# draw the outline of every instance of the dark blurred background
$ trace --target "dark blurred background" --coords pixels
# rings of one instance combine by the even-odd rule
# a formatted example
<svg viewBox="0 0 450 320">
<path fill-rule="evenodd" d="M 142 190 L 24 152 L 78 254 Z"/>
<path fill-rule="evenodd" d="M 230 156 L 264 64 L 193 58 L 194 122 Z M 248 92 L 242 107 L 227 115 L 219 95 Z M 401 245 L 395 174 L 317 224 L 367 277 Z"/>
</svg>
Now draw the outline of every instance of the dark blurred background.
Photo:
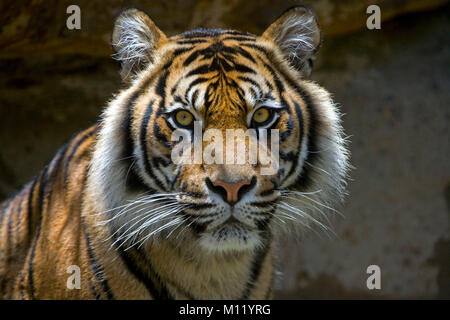
<svg viewBox="0 0 450 320">
<path fill-rule="evenodd" d="M 277 298 L 445 298 L 450 299 L 450 141 L 449 137 L 450 103 L 450 8 L 447 0 L 422 0 L 313 0 L 301 2 L 310 5 L 318 14 L 324 33 L 323 47 L 319 52 L 312 78 L 331 92 L 345 114 L 343 121 L 347 136 L 351 135 L 352 171 L 346 203 L 341 210 L 345 217 L 332 219 L 336 236 L 309 234 L 299 242 L 287 241 L 279 251 Z M 117 63 L 110 58 L 109 39 L 114 17 L 122 7 L 135 6 L 145 9 L 163 31 L 170 35 L 195 27 L 228 27 L 259 34 L 285 9 L 300 2 L 275 0 L 208 0 L 94 1 L 16 0 L 0 2 L 0 201 L 31 179 L 61 145 L 76 132 L 95 122 L 108 101 L 120 85 Z M 372 4 L 380 5 L 382 21 L 380 30 L 367 30 L 366 25 L 366 7 Z M 381 290 L 368 290 L 366 286 L 366 268 L 373 264 L 381 266 Z M 66 29 L 66 7 L 76 3 L 81 9 L 81 30 Z"/>
</svg>

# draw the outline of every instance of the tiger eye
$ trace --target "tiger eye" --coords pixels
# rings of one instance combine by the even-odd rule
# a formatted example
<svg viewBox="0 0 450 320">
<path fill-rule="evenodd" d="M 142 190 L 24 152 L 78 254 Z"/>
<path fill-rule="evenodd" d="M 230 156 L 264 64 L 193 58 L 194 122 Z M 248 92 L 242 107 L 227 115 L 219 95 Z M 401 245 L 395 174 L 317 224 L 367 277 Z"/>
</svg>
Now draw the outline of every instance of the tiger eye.
<svg viewBox="0 0 450 320">
<path fill-rule="evenodd" d="M 190 126 L 193 122 L 194 119 L 192 114 L 190 112 L 183 110 L 181 110 L 176 113 L 175 118 L 177 123 L 182 126 Z"/>
<path fill-rule="evenodd" d="M 258 109 L 254 114 L 253 117 L 253 121 L 256 123 L 263 123 L 269 119 L 270 117 L 270 113 L 268 109 L 263 107 L 263 108 Z"/>
</svg>

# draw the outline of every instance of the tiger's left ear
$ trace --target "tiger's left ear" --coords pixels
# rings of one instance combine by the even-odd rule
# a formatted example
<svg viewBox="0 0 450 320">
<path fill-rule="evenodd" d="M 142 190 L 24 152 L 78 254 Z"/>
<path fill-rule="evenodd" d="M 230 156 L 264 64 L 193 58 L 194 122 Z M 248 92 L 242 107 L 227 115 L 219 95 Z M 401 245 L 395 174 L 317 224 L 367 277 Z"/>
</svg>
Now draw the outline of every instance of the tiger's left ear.
<svg viewBox="0 0 450 320">
<path fill-rule="evenodd" d="M 111 42 L 112 47 L 115 52 L 113 57 L 121 62 L 122 69 L 121 73 L 122 79 L 126 82 L 131 80 L 133 75 L 142 70 L 150 63 L 154 62 L 155 52 L 159 45 L 167 39 L 165 35 L 155 24 L 151 19 L 144 11 L 134 8 L 129 8 L 120 12 L 115 22 Z"/>
<path fill-rule="evenodd" d="M 312 63 L 314 56 L 321 44 L 321 33 L 316 14 L 308 6 L 295 6 L 286 11 L 274 22 L 267 28 L 262 37 L 273 41 L 278 45 L 285 57 L 295 69 L 302 73 L 303 76 L 309 76 L 312 69 Z"/>
</svg>

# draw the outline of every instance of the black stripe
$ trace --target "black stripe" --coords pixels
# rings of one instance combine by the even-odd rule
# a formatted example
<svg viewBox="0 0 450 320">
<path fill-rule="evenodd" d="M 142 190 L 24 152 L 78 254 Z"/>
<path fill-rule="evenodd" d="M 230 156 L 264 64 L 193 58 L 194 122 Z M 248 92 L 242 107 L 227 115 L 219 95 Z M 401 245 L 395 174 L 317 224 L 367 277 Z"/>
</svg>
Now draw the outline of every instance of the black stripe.
<svg viewBox="0 0 450 320">
<path fill-rule="evenodd" d="M 253 49 L 254 49 L 265 54 L 266 56 L 268 52 L 267 51 L 264 47 L 256 44 L 250 43 L 243 43 L 241 44 L 243 47 L 247 47 Z"/>
<path fill-rule="evenodd" d="M 203 50 L 198 50 L 193 52 L 185 59 L 185 61 L 183 63 L 183 67 L 187 67 L 188 66 L 202 54 Z"/>
<path fill-rule="evenodd" d="M 14 212 L 14 208 L 15 206 L 14 205 L 10 211 L 9 209 L 7 213 L 5 210 L 5 215 L 8 214 L 7 223 L 6 227 L 7 231 L 6 245 L 3 245 L 6 247 L 5 252 L 4 254 L 9 256 L 11 255 L 12 241 L 13 238 L 11 233 L 12 223 L 13 219 L 12 218 Z M 0 285 L 1 283 L 0 289 L 0 293 L 4 292 L 5 281 L 4 281 L 0 277 Z"/>
<path fill-rule="evenodd" d="M 261 93 L 262 90 L 260 86 L 257 82 L 252 79 L 248 77 L 242 76 L 238 76 L 238 79 L 242 81 L 250 83 L 252 85 L 258 90 L 258 91 L 260 97 Z"/>
<path fill-rule="evenodd" d="M 257 219 L 255 222 L 258 229 L 258 230 L 263 231 L 267 230 L 267 227 L 269 223 L 272 219 L 274 215 L 275 209 L 276 208 L 273 208 L 267 212 L 257 213 L 255 213 L 256 215 L 264 217 L 263 219 Z"/>
<path fill-rule="evenodd" d="M 256 74 L 256 72 L 252 69 L 242 64 L 240 64 L 236 63 L 232 69 L 233 70 L 237 71 L 241 73 L 247 73 Z"/>
<path fill-rule="evenodd" d="M 222 34 L 226 35 L 230 35 L 243 36 L 256 37 L 256 36 L 248 32 L 245 32 L 236 30 L 224 29 L 226 30 L 222 30 Z"/>
<path fill-rule="evenodd" d="M 276 89 L 277 87 L 277 92 L 283 106 L 286 106 L 287 104 L 282 94 L 285 91 L 283 83 L 280 79 L 275 71 L 271 66 L 264 62 L 263 61 L 264 66 L 269 72 L 273 78 L 275 83 Z"/>
<path fill-rule="evenodd" d="M 160 156 L 155 156 L 157 157 L 153 157 L 151 161 L 152 162 L 152 166 L 154 170 L 159 172 L 163 177 L 164 178 L 164 182 L 169 186 L 171 185 L 171 181 L 169 179 L 166 175 L 164 171 L 160 168 L 161 166 L 164 168 L 168 167 L 170 164 L 170 162 Z"/>
<path fill-rule="evenodd" d="M 215 37 L 219 36 L 226 30 L 222 29 L 210 29 L 198 28 L 184 32 L 178 36 L 188 39 L 196 38 Z"/>
<path fill-rule="evenodd" d="M 292 117 L 290 115 L 289 117 L 286 124 L 287 128 L 286 131 L 280 133 L 280 142 L 283 142 L 287 140 L 290 136 L 294 128 L 294 121 Z M 303 119 L 300 119 L 298 120 L 302 122 L 302 125 L 300 126 L 303 126 Z M 289 109 L 288 114 L 290 114 L 290 110 Z M 303 134 L 303 130 L 302 133 L 300 134 Z"/>
<path fill-rule="evenodd" d="M 194 87 L 194 86 L 208 81 L 212 79 L 204 77 L 199 77 L 201 78 L 197 78 L 191 82 L 188 86 L 186 91 L 186 95 L 184 96 L 188 95 L 192 87 Z"/>
<path fill-rule="evenodd" d="M 266 208 L 268 207 L 272 208 L 274 204 L 272 201 L 263 201 L 261 202 L 251 202 L 250 205 L 260 208 Z M 267 194 L 267 191 L 266 192 Z"/>
<path fill-rule="evenodd" d="M 201 74 L 205 74 L 209 73 L 213 71 L 216 71 L 216 68 L 211 68 L 211 65 L 207 64 L 204 64 L 190 71 L 186 76 L 187 77 L 188 77 Z"/>
<path fill-rule="evenodd" d="M 183 167 L 182 166 L 178 166 L 177 171 L 175 175 L 170 183 L 170 191 L 173 191 L 175 186 L 176 181 L 177 182 L 180 175 Z"/>
<path fill-rule="evenodd" d="M 187 44 L 193 44 L 204 43 L 208 41 L 205 39 L 194 39 L 192 40 L 183 40 L 177 41 L 177 44 L 182 44 L 180 45 Z"/>
<path fill-rule="evenodd" d="M 251 62 L 256 64 L 256 60 L 254 58 L 251 53 L 241 47 L 235 47 L 235 50 L 237 50 L 239 54 L 240 54 L 246 58 L 251 61 Z"/>
<path fill-rule="evenodd" d="M 295 172 L 298 165 L 299 158 L 301 154 L 301 150 L 302 150 L 301 146 L 303 142 L 303 138 L 305 135 L 303 119 L 303 117 L 301 109 L 298 103 L 294 101 L 294 105 L 299 125 L 300 136 L 299 139 L 299 147 L 297 148 L 297 152 L 294 157 L 292 166 L 288 174 L 286 175 L 285 180 L 292 176 Z"/>
<path fill-rule="evenodd" d="M 34 294 L 35 288 L 34 288 L 33 265 L 36 247 L 40 236 L 43 213 L 43 203 L 45 198 L 46 190 L 52 190 L 53 183 L 56 178 L 58 172 L 57 168 L 58 168 L 68 147 L 68 143 L 61 148 L 59 150 L 55 156 L 51 161 L 45 168 L 43 174 L 35 182 L 39 180 L 38 199 L 38 212 L 37 210 L 38 218 L 36 234 L 34 241 L 32 245 L 29 263 L 28 274 L 28 282 L 31 294 L 31 298 L 34 299 Z M 29 213 L 29 217 L 30 221 L 34 214 Z M 32 189 L 30 194 L 34 193 L 34 189 Z M 29 209 L 31 204 L 29 203 Z M 31 197 L 32 200 L 32 194 Z"/>
<path fill-rule="evenodd" d="M 259 276 L 261 272 L 262 266 L 270 248 L 269 243 L 269 236 L 266 235 L 264 240 L 265 244 L 257 251 L 255 255 L 251 266 L 251 270 L 250 277 L 247 283 L 243 293 L 240 299 L 245 300 L 249 298 L 251 291 L 254 287 Z"/>
<path fill-rule="evenodd" d="M 155 93 L 161 97 L 160 104 L 159 102 L 159 107 L 157 110 L 155 119 L 158 119 L 161 115 L 165 109 L 166 93 L 166 84 L 167 78 L 169 74 L 167 70 L 159 79 L 155 90 Z M 170 148 L 170 144 L 167 139 L 166 136 L 161 133 L 160 128 L 156 121 L 155 122 L 153 128 L 154 136 L 162 142 L 165 147 Z"/>
<path fill-rule="evenodd" d="M 184 48 L 179 48 L 173 51 L 172 56 L 173 60 L 174 59 L 179 56 L 189 51 L 194 49 L 196 47 L 188 47 Z"/>
<path fill-rule="evenodd" d="M 225 41 L 226 40 L 232 40 L 241 41 L 243 42 L 248 41 L 255 42 L 256 40 L 256 38 L 255 37 L 237 36 L 229 36 L 221 39 L 221 40 Z"/>
<path fill-rule="evenodd" d="M 49 166 L 46 166 L 43 175 L 39 178 L 40 182 L 39 186 L 38 195 L 39 199 L 38 204 L 39 211 L 38 212 L 38 221 L 35 239 L 32 244 L 31 252 L 30 257 L 28 264 L 28 283 L 31 296 L 31 299 L 35 299 L 35 294 L 33 270 L 33 265 L 35 254 L 36 248 L 39 238 L 41 229 L 42 217 L 42 203 L 43 191 L 45 187 L 44 184 L 47 174 Z"/>
<path fill-rule="evenodd" d="M 196 102 L 198 98 L 198 94 L 199 90 L 197 89 L 196 89 L 193 94 L 192 97 L 191 105 L 195 107 Z"/>
<path fill-rule="evenodd" d="M 132 125 L 134 106 L 137 99 L 141 93 L 138 89 L 132 96 L 128 102 L 125 113 L 124 120 L 122 127 L 125 133 L 125 146 L 123 156 L 123 162 L 126 168 L 128 168 L 127 172 L 126 181 L 126 186 L 128 190 L 135 192 L 144 191 L 148 191 L 149 187 L 144 184 L 140 176 L 136 172 L 134 165 L 136 160 L 133 152 L 134 150 L 134 143 L 131 130 L 132 130 Z"/>
<path fill-rule="evenodd" d="M 303 97 L 306 103 L 306 107 L 308 111 L 309 119 L 309 129 L 307 134 L 308 138 L 308 148 L 305 160 L 305 162 L 313 163 L 317 161 L 320 156 L 317 145 L 317 133 L 318 119 L 317 112 L 315 108 L 312 104 L 311 97 L 303 91 Z M 295 183 L 296 187 L 305 188 L 312 183 L 311 170 L 312 168 L 308 165 L 304 165 L 302 172 L 297 179 Z"/>
<path fill-rule="evenodd" d="M 288 153 L 282 152 L 284 151 L 279 151 L 280 157 L 282 160 L 287 161 L 293 161 L 295 157 L 295 155 L 293 151 L 289 151 Z"/>
<path fill-rule="evenodd" d="M 203 198 L 207 195 L 201 193 L 195 192 L 186 192 L 185 195 L 188 196 L 195 198 Z"/>
<path fill-rule="evenodd" d="M 52 193 L 53 189 L 53 185 L 58 175 L 59 170 L 58 170 L 63 160 L 69 146 L 69 142 L 62 146 L 49 164 L 49 171 L 50 175 L 49 176 L 43 183 L 45 183 L 44 188 L 44 193 L 40 199 L 39 201 L 40 205 L 40 209 L 42 209 L 42 203 L 43 199 L 47 197 Z"/>
<path fill-rule="evenodd" d="M 98 293 L 95 287 L 91 281 L 90 279 L 88 282 L 88 283 L 93 296 L 94 296 L 96 300 L 100 300 L 101 298 L 101 296 L 99 292 Z"/>
<path fill-rule="evenodd" d="M 147 270 L 150 274 L 150 277 L 154 278 L 157 282 L 159 286 L 159 290 L 157 295 L 157 299 L 168 300 L 173 300 L 174 298 L 165 285 L 161 280 L 161 278 L 154 268 L 153 264 L 150 259 L 145 253 L 138 249 L 134 249 L 140 261 L 144 261 L 145 266 Z"/>
<path fill-rule="evenodd" d="M 103 267 L 97 263 L 94 254 L 93 250 L 90 244 L 90 240 L 89 236 L 83 215 L 81 218 L 81 227 L 85 237 L 88 259 L 93 271 L 94 275 L 100 283 L 104 294 L 106 294 L 107 299 L 114 300 L 114 296 L 111 291 L 110 287 L 106 279 L 105 279 Z M 83 203 L 85 202 L 84 196 L 86 195 L 85 190 L 87 186 L 87 179 L 88 177 L 86 169 L 82 182 L 82 186 L 80 191 L 81 197 L 80 201 Z M 92 292 L 96 300 L 100 300 L 101 296 L 94 285 L 89 278 L 89 285 Z"/>
<path fill-rule="evenodd" d="M 157 289 L 157 284 L 138 266 L 137 259 L 133 256 L 133 252 L 139 255 L 139 259 L 140 261 L 148 259 L 142 259 L 142 255 L 134 248 L 126 251 L 121 247 L 116 247 L 122 259 L 125 263 L 128 269 L 139 281 L 143 283 L 152 297 L 156 300 L 161 300 L 174 299 L 162 283 L 159 283 L 160 289 Z M 151 272 L 152 267 L 148 261 L 143 261 L 146 265 L 149 271 L 155 276 L 156 275 L 155 271 Z M 158 278 L 155 279 L 157 282 Z"/>
<path fill-rule="evenodd" d="M 90 244 L 90 241 L 88 233 L 86 227 L 83 222 L 83 229 L 85 236 L 87 247 L 88 258 L 94 274 L 101 286 L 103 293 L 106 294 L 107 299 L 111 300 L 115 299 L 107 280 L 105 278 L 104 274 L 104 270 L 102 266 L 98 264 L 95 258 L 93 250 Z M 97 296 L 96 299 L 98 299 Z"/>
<path fill-rule="evenodd" d="M 38 181 L 40 177 L 40 175 L 36 175 L 38 176 L 35 176 L 30 189 L 29 194 L 27 207 L 27 211 L 28 217 L 27 216 L 28 222 L 27 220 L 28 226 L 28 232 L 27 230 L 28 237 L 31 237 L 33 233 L 33 218 L 32 220 L 33 214 L 33 200 L 36 186 Z"/>
<path fill-rule="evenodd" d="M 123 157 L 124 158 L 132 157 L 133 156 L 133 152 L 134 142 L 132 137 L 131 128 L 132 130 L 133 111 L 135 103 L 137 99 L 140 95 L 141 94 L 140 90 L 137 90 L 132 96 L 128 102 L 127 105 L 124 116 L 124 120 L 122 126 L 122 128 L 125 132 L 125 145 Z"/>
<path fill-rule="evenodd" d="M 260 192 L 259 196 L 262 197 L 270 195 L 274 193 L 275 191 L 275 189 L 270 189 L 268 190 L 267 190 Z"/>
<path fill-rule="evenodd" d="M 39 176 L 40 175 L 38 175 L 34 177 L 32 184 L 30 188 L 29 195 L 27 201 L 27 216 L 28 221 L 27 222 L 28 224 L 27 237 L 31 239 L 32 233 L 32 219 L 33 205 L 32 207 L 33 201 L 33 196 L 35 187 L 36 187 Z M 25 272 L 23 271 L 21 272 L 20 287 L 20 296 L 22 300 L 25 298 L 24 289 L 25 291 L 25 284 L 24 286 L 25 278 Z"/>
<path fill-rule="evenodd" d="M 149 120 L 153 110 L 152 106 L 154 102 L 153 99 L 149 104 L 146 110 L 142 121 L 141 128 L 140 140 L 144 165 L 145 172 L 155 183 L 160 189 L 164 190 L 164 187 L 161 182 L 154 174 L 151 167 L 150 168 L 150 163 L 148 155 L 147 145 L 146 140 L 147 142 L 147 129 Z"/>
<path fill-rule="evenodd" d="M 187 225 L 191 228 L 194 233 L 194 236 L 198 237 L 205 231 L 207 227 L 210 223 L 210 222 L 211 221 L 202 223 L 202 222 L 195 221 L 198 217 L 199 216 L 186 215 L 188 223 Z"/>
<path fill-rule="evenodd" d="M 81 132 L 82 136 L 72 149 L 72 150 L 67 158 L 66 158 L 64 166 L 65 167 L 64 172 L 64 185 L 67 186 L 68 180 L 68 173 L 72 159 L 77 151 L 81 144 L 97 132 L 97 127 L 94 127 L 94 130 L 92 127 L 86 130 L 88 131 Z M 71 139 L 68 144 L 71 145 L 78 135 Z"/>
<path fill-rule="evenodd" d="M 188 209 L 191 210 L 199 210 L 212 208 L 216 207 L 216 205 L 211 203 L 189 203 L 189 205 L 190 205 Z"/>
<path fill-rule="evenodd" d="M 156 139 L 164 145 L 165 147 L 170 149 L 171 147 L 171 145 L 167 139 L 167 138 L 162 132 L 161 134 L 161 129 L 159 125 L 155 122 L 153 128 L 154 134 Z M 162 112 L 161 108 L 157 110 L 156 117 L 154 118 L 158 119 L 161 116 Z"/>
<path fill-rule="evenodd" d="M 166 81 L 169 74 L 167 70 L 163 75 L 162 74 L 158 80 L 155 90 L 155 93 L 160 96 L 162 101 L 164 101 L 166 96 L 165 92 L 166 86 Z M 161 105 L 164 107 L 164 104 Z"/>
<path fill-rule="evenodd" d="M 14 236 L 12 233 L 13 214 L 14 212 L 15 211 L 11 210 L 8 217 L 7 231 L 8 237 L 8 243 L 7 252 L 9 253 L 14 248 L 13 245 L 12 240 L 16 238 Z M 16 217 L 17 221 L 18 221 L 17 224 L 20 224 L 20 219 L 23 204 L 24 200 L 26 194 L 23 192 L 19 200 L 19 204 L 18 208 L 16 212 L 17 212 L 18 217 Z"/>
</svg>

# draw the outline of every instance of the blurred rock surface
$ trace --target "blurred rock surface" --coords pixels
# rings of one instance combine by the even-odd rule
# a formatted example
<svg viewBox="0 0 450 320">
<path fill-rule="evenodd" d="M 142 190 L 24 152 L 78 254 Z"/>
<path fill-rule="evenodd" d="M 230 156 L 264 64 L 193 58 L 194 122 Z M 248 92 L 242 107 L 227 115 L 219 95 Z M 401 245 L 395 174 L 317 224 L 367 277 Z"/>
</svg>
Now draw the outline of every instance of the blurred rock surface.
<svg viewBox="0 0 450 320">
<path fill-rule="evenodd" d="M 17 57 L 29 55 L 30 52 L 41 53 L 61 53 L 84 54 L 98 56 L 106 56 L 110 54 L 110 33 L 114 17 L 122 8 L 132 6 L 144 9 L 153 17 L 158 26 L 170 36 L 183 31 L 187 28 L 204 27 L 219 27 L 236 28 L 257 34 L 261 33 L 277 16 L 287 8 L 299 4 L 306 4 L 313 8 L 317 13 L 326 36 L 336 35 L 366 27 L 366 7 L 375 4 L 382 8 L 382 20 L 388 20 L 403 14 L 436 8 L 448 3 L 448 0 L 307 0 L 303 1 L 281 0 L 156 0 L 149 1 L 141 0 L 132 1 L 114 0 L 105 1 L 101 0 L 7 0 L 0 3 L 0 57 Z M 81 8 L 81 30 L 66 29 L 67 7 L 74 4 Z"/>
</svg>

